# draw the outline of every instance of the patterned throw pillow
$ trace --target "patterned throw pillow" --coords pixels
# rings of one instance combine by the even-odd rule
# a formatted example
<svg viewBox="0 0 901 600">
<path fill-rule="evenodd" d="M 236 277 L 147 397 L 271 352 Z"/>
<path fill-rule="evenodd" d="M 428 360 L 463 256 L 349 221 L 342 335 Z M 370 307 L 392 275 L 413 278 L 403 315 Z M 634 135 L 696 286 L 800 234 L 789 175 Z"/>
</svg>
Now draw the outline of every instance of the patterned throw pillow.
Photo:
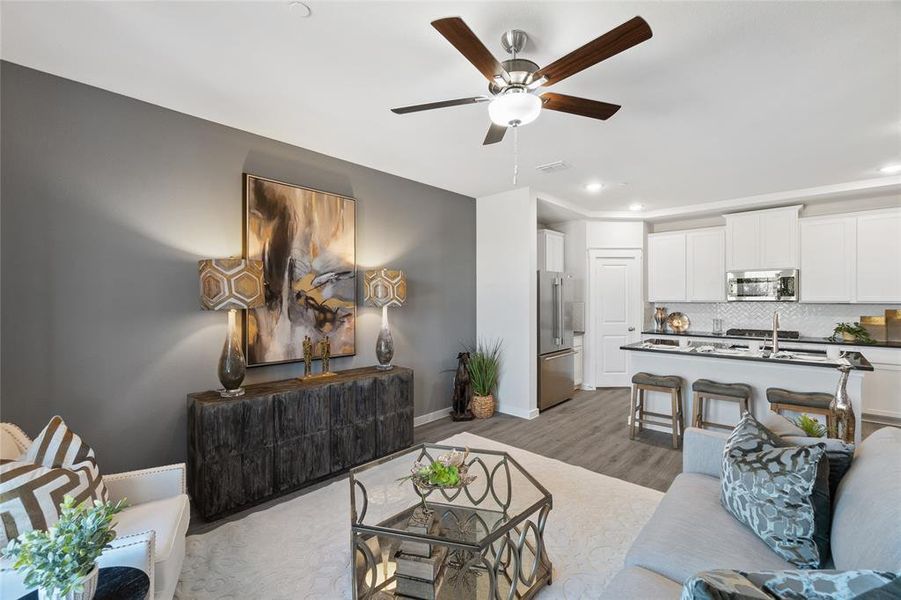
<svg viewBox="0 0 901 600">
<path fill-rule="evenodd" d="M 818 568 L 828 555 L 829 507 L 828 486 L 828 466 L 823 460 L 826 448 L 821 444 L 810 446 L 784 446 L 783 442 L 746 413 L 726 441 L 723 463 L 721 503 L 734 517 L 747 526 L 782 558 L 800 568 Z"/>
<path fill-rule="evenodd" d="M 92 448 L 84 443 L 82 439 L 68 428 L 60 416 L 54 416 L 34 441 L 25 454 L 20 460 L 51 468 L 64 468 L 78 472 L 87 477 L 90 482 L 92 496 L 106 502 L 109 498 L 101 476 L 97 462 Z"/>
<path fill-rule="evenodd" d="M 688 579 L 683 586 L 681 600 L 886 600 L 901 597 L 901 578 L 895 573 L 868 570 L 850 571 L 822 570 L 749 572 L 726 570 L 714 570 L 700 573 Z"/>
<path fill-rule="evenodd" d="M 70 495 L 78 502 L 98 500 L 108 501 L 108 493 L 103 483 L 92 449 L 67 428 L 60 417 L 54 417 L 19 460 L 0 460 L 0 545 L 4 545 L 11 539 L 33 529 L 46 529 L 57 522 L 59 515 L 59 506 L 65 495 Z"/>
</svg>

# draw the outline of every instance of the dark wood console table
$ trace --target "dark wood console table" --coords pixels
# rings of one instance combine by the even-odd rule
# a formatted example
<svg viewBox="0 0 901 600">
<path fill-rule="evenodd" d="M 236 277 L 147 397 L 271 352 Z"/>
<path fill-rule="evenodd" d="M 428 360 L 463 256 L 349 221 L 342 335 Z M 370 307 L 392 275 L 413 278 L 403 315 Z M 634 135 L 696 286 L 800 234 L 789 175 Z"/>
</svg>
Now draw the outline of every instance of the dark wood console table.
<svg viewBox="0 0 901 600">
<path fill-rule="evenodd" d="M 244 396 L 222 399 L 216 391 L 188 394 L 188 482 L 193 501 L 204 518 L 213 518 L 305 486 L 352 467 L 413 445 L 413 371 L 399 366 L 387 371 L 368 367 L 338 372 L 334 376 L 304 380 L 292 379 L 246 386 Z"/>
</svg>

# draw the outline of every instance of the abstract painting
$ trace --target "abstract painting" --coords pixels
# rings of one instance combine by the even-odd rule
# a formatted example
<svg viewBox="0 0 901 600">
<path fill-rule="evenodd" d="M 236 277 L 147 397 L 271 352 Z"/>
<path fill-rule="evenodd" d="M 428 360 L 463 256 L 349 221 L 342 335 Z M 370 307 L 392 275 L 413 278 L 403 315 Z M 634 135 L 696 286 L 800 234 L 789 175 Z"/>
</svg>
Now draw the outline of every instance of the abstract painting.
<svg viewBox="0 0 901 600">
<path fill-rule="evenodd" d="M 355 201 L 350 198 L 246 174 L 244 178 L 244 249 L 246 258 L 262 260 L 264 273 L 264 306 L 247 311 L 244 330 L 245 350 L 248 367 L 303 360 L 303 337 L 309 336 L 313 339 L 314 356 L 318 356 L 318 341 L 328 336 L 333 357 L 355 355 L 355 312 L 356 308 L 355 261 Z"/>
</svg>

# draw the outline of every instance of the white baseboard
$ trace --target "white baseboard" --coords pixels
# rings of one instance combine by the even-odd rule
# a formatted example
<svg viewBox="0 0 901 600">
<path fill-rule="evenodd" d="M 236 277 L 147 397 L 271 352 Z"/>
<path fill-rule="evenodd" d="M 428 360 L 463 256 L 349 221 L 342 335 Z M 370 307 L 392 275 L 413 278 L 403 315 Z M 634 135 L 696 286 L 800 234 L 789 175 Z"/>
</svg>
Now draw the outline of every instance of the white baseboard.
<svg viewBox="0 0 901 600">
<path fill-rule="evenodd" d="M 898 420 L 901 420 L 901 412 L 895 411 L 876 409 L 867 409 L 864 413 L 863 417 L 866 417 L 868 415 L 872 415 L 876 417 L 886 417 Z"/>
<path fill-rule="evenodd" d="M 451 409 L 449 406 L 426 414 L 414 417 L 414 428 L 440 419 L 449 416 Z"/>
<path fill-rule="evenodd" d="M 592 391 L 596 389 L 595 386 L 583 383 L 579 387 L 581 390 L 586 391 Z"/>
<path fill-rule="evenodd" d="M 536 408 L 528 409 L 524 409 L 521 407 L 505 405 L 506 404 L 499 403 L 497 407 L 497 411 L 505 414 L 529 420 L 536 418 L 539 414 L 539 410 Z"/>
</svg>

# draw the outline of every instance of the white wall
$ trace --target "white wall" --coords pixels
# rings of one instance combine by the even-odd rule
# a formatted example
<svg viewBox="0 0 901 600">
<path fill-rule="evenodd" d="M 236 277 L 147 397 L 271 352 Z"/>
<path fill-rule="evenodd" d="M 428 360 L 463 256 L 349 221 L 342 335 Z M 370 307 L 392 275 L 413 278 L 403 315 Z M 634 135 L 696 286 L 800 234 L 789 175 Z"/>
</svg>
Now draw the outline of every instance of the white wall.
<svg viewBox="0 0 901 600">
<path fill-rule="evenodd" d="M 498 411 L 524 418 L 534 418 L 538 415 L 537 402 L 537 200 L 528 188 L 522 188 L 476 199 L 476 329 L 479 339 L 501 339 L 503 343 L 502 368 L 497 395 Z"/>
<path fill-rule="evenodd" d="M 587 248 L 592 249 L 617 249 L 640 248 L 644 247 L 645 225 L 644 221 L 587 221 Z"/>
</svg>

